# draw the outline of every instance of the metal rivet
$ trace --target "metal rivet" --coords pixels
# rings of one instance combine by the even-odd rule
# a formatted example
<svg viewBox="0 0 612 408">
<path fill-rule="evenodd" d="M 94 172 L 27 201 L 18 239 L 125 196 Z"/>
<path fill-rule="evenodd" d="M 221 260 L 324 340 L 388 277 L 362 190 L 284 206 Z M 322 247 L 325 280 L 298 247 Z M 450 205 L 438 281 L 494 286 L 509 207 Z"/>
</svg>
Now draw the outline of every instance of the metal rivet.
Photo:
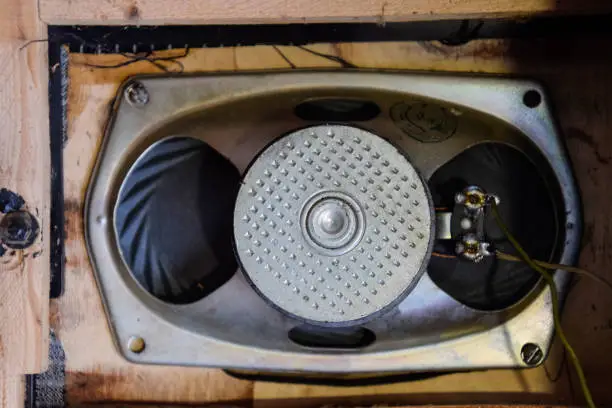
<svg viewBox="0 0 612 408">
<path fill-rule="evenodd" d="M 137 336 L 133 336 L 129 338 L 128 343 L 128 347 L 131 352 L 136 353 L 138 354 L 143 352 L 146 346 L 145 340 L 141 337 Z"/>
</svg>

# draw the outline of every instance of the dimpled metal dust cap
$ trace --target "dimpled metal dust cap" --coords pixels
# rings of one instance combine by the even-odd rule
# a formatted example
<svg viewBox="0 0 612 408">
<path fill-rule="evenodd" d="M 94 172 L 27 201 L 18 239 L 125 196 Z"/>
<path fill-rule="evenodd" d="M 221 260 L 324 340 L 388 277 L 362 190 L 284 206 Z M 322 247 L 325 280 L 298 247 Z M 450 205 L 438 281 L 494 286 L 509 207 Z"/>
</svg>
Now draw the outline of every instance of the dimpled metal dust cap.
<svg viewBox="0 0 612 408">
<path fill-rule="evenodd" d="M 349 126 L 333 125 L 301 129 L 279 139 L 266 148 L 252 163 L 246 173 L 238 195 L 234 216 L 234 236 L 237 254 L 245 273 L 258 293 L 279 309 L 296 318 L 320 325 L 348 325 L 361 322 L 398 303 L 413 287 L 424 270 L 429 258 L 432 244 L 432 202 L 426 186 L 406 157 L 387 141 L 369 132 Z"/>
</svg>

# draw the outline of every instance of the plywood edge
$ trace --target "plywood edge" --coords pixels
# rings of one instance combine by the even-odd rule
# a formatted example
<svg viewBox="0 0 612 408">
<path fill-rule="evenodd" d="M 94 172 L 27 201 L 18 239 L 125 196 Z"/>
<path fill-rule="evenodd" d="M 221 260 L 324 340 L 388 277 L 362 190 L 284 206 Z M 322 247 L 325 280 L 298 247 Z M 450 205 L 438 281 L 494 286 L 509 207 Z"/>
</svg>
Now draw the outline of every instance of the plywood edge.
<svg viewBox="0 0 612 408">
<path fill-rule="evenodd" d="M 49 288 L 50 266 L 49 256 L 50 164 L 48 113 L 48 79 L 47 46 L 45 41 L 31 42 L 46 39 L 46 26 L 39 20 L 36 0 L 0 0 L 0 96 L 0 186 L 20 195 L 25 201 L 24 209 L 30 212 L 38 220 L 39 234 L 31 248 L 8 250 L 0 259 L 0 274 L 2 281 L 0 288 L 0 371 L 5 378 L 26 373 L 40 372 L 45 369 L 48 361 L 49 303 Z"/>
<path fill-rule="evenodd" d="M 23 408 L 25 399 L 24 378 L 23 376 L 7 376 L 0 372 L 0 408 Z"/>
<path fill-rule="evenodd" d="M 382 24 L 390 22 L 458 19 L 511 18 L 550 14 L 555 15 L 594 14 L 612 12 L 612 3 L 603 1 L 545 0 L 500 0 L 496 1 L 478 0 L 414 0 L 410 2 L 399 0 L 340 0 L 336 1 L 314 0 L 229 0 L 225 1 L 213 0 L 170 2 L 162 0 L 121 0 L 110 2 L 102 2 L 95 0 L 73 0 L 68 8 L 64 0 L 40 0 L 40 18 L 48 24 L 67 25 L 153 25 L 198 24 L 326 23 L 365 22 Z"/>
</svg>

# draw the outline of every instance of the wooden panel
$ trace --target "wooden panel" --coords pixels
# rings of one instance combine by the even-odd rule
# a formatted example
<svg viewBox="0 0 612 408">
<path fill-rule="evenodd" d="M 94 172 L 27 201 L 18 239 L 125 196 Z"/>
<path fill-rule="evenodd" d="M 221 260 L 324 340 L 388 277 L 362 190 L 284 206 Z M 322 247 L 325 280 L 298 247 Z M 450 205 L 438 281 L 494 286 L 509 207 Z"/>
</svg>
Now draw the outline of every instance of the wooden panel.
<svg viewBox="0 0 612 408">
<path fill-rule="evenodd" d="M 92 401 L 107 401 L 111 400 L 192 402 L 201 401 L 250 401 L 252 394 L 252 383 L 245 381 L 235 380 L 219 370 L 192 368 L 150 366 L 129 364 L 117 353 L 110 335 L 85 244 L 83 233 L 83 201 L 92 168 L 97 154 L 108 115 L 108 109 L 119 84 L 127 75 L 151 69 L 148 63 L 129 66 L 121 70 L 90 69 L 80 65 L 84 60 L 77 56 L 72 58 L 69 74 L 70 78 L 68 101 L 68 140 L 64 149 L 66 258 L 65 273 L 65 294 L 57 301 L 53 301 L 51 308 L 51 322 L 63 344 L 66 355 L 66 387 L 68 400 L 72 405 Z M 101 56 L 101 60 L 116 60 L 117 56 L 107 57 Z"/>
<path fill-rule="evenodd" d="M 64 152 L 67 235 L 66 294 L 53 303 L 53 324 L 64 344 L 67 357 L 67 396 L 70 403 L 91 403 L 114 400 L 130 402 L 181 403 L 231 402 L 242 404 L 254 397 L 254 406 L 311 407 L 327 404 L 439 404 L 466 403 L 580 404 L 581 399 L 576 379 L 562 368 L 558 379 L 552 379 L 560 367 L 562 354 L 557 344 L 544 367 L 530 370 L 497 370 L 449 375 L 422 381 L 379 386 L 343 388 L 237 381 L 216 370 L 139 366 L 123 362 L 113 347 L 84 242 L 82 213 L 84 196 L 109 114 L 109 106 L 121 82 L 132 74 L 158 72 L 153 65 L 143 61 L 119 68 L 104 69 L 88 67 L 84 64 L 114 64 L 124 61 L 122 56 L 71 54 L 68 141 Z M 604 51 L 610 47 L 607 41 L 580 42 L 529 41 L 475 41 L 460 47 L 448 47 L 435 43 L 320 44 L 315 47 L 318 51 L 339 55 L 360 67 L 492 73 L 528 76 L 541 80 L 547 85 L 571 154 L 584 202 L 586 232 L 581 265 L 612 278 L 612 271 L 605 268 L 612 258 L 612 190 L 603 187 L 612 175 L 612 139 L 608 134 L 612 124 L 612 76 L 609 69 L 612 56 Z M 582 359 L 596 399 L 600 403 L 612 403 L 608 374 L 612 364 L 612 296 L 596 284 L 581 280 L 570 294 L 564 318 L 568 335 Z M 193 50 L 181 60 L 187 72 L 200 72 L 288 68 L 287 62 L 271 47 L 252 47 Z M 297 67 L 336 67 L 336 63 L 291 47 L 279 47 Z"/>
<path fill-rule="evenodd" d="M 557 385 L 549 382 L 543 369 L 536 369 L 527 371 L 495 370 L 465 374 L 453 374 L 426 380 L 365 387 L 338 387 L 303 385 L 293 385 L 257 382 L 254 388 L 254 408 L 312 408 L 330 404 L 361 406 L 388 404 L 424 405 L 431 404 L 441 405 L 452 404 L 462 404 L 469 405 L 483 403 L 507 404 L 512 403 L 543 404 L 573 404 L 568 390 L 557 390 Z M 566 378 L 561 381 L 566 386 Z"/>
<path fill-rule="evenodd" d="M 49 247 L 50 158 L 48 128 L 46 43 L 37 42 L 22 48 L 27 41 L 46 37 L 46 28 L 38 19 L 35 0 L 0 0 L 0 187 L 8 189 L 20 195 L 25 199 L 28 210 L 38 218 L 41 234 L 33 246 L 25 250 L 8 251 L 0 259 L 0 372 L 7 376 L 27 372 L 38 372 L 46 366 L 48 345 Z"/>
<path fill-rule="evenodd" d="M 162 0 L 120 0 L 114 1 L 80 0 L 41 0 L 41 19 L 49 24 L 157 24 L 161 25 L 178 24 L 234 24 L 308 22 L 375 22 L 383 24 L 387 22 L 441 19 L 511 17 L 546 14 L 573 14 L 612 12 L 612 6 L 608 0 L 455 0 L 412 0 L 408 2 L 401 0 L 260 0 L 210 0 L 169 2 Z"/>
<path fill-rule="evenodd" d="M 24 389 L 24 376 L 4 376 L 0 373 L 0 408 L 22 408 L 24 405 L 25 394 Z"/>
</svg>

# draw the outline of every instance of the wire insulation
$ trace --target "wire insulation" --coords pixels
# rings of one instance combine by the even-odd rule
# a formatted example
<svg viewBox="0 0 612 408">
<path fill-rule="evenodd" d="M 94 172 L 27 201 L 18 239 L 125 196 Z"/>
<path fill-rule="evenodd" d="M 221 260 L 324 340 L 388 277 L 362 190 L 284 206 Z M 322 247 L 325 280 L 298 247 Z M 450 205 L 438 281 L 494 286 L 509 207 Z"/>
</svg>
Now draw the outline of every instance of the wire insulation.
<svg viewBox="0 0 612 408">
<path fill-rule="evenodd" d="M 556 270 L 558 269 L 584 276 L 589 278 L 604 286 L 612 292 L 612 282 L 594 273 L 584 269 L 568 265 L 562 264 L 550 263 L 537 260 L 533 260 L 533 262 L 543 268 L 551 270 Z M 519 257 L 496 250 L 495 254 L 498 259 L 513 262 L 524 262 L 524 260 Z M 432 256 L 434 257 L 446 259 L 457 259 L 457 255 L 448 254 L 437 252 L 432 252 Z"/>
<path fill-rule="evenodd" d="M 540 273 L 550 287 L 554 324 L 558 335 L 568 354 L 575 368 L 586 401 L 589 408 L 596 408 L 583 370 L 579 359 L 566 337 L 561 324 L 559 300 L 555 282 L 553 276 L 545 269 L 534 261 L 522 247 L 516 239 L 510 232 L 500 216 L 495 200 L 491 200 L 490 202 L 493 215 L 499 227 L 523 260 L 526 263 L 533 269 Z M 591 274 L 587 275 L 592 277 L 596 275 Z"/>
<path fill-rule="evenodd" d="M 289 65 L 291 69 L 295 69 L 297 68 L 296 66 L 277 46 L 273 45 L 272 47 L 283 60 Z"/>
<path fill-rule="evenodd" d="M 574 273 L 588 277 L 601 284 L 605 286 L 612 291 L 612 283 L 606 279 L 594 273 L 584 269 L 567 265 L 551 263 L 535 260 L 532 261 L 541 267 L 552 270 L 558 270 L 556 269 L 564 270 L 568 272 Z M 496 251 L 497 258 L 508 261 L 519 262 L 523 262 L 522 258 L 499 251 Z"/>
<path fill-rule="evenodd" d="M 432 252 L 432 256 L 435 257 L 446 259 L 456 259 L 458 258 L 454 255 L 447 254 L 436 252 Z"/>
<path fill-rule="evenodd" d="M 340 64 L 344 68 L 360 68 L 341 57 L 335 55 L 327 54 L 313 50 L 304 46 L 296 45 L 296 47 L 311 54 L 321 57 L 326 59 Z"/>
<path fill-rule="evenodd" d="M 112 69 L 127 66 L 141 61 L 145 61 L 153 65 L 162 71 L 167 73 L 174 72 L 182 73 L 184 70 L 184 65 L 178 59 L 183 58 L 189 55 L 190 50 L 186 47 L 183 52 L 179 54 L 165 57 L 159 57 L 153 56 L 153 52 L 149 51 L 142 53 L 135 54 L 131 53 L 118 53 L 127 60 L 116 64 L 107 65 L 84 63 L 77 65 L 80 65 L 92 68 L 105 69 Z M 160 62 L 165 62 L 176 65 L 178 67 L 178 71 L 173 71 L 169 69 L 169 67 Z"/>
</svg>

